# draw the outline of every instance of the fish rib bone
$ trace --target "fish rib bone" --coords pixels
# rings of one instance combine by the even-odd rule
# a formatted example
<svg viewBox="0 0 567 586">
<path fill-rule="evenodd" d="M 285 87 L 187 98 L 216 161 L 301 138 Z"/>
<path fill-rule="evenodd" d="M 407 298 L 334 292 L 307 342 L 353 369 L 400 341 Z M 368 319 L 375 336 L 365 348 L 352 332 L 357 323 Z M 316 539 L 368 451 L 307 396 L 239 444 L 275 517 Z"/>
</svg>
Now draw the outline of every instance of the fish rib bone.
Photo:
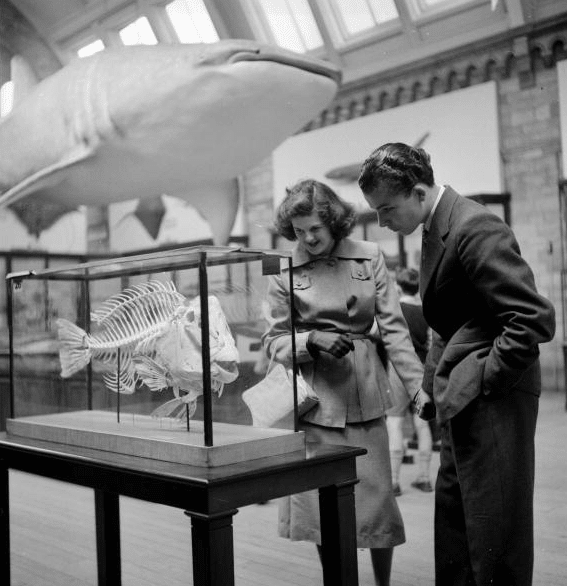
<svg viewBox="0 0 567 586">
<path fill-rule="evenodd" d="M 134 286 L 121 292 L 105 301 L 100 308 L 93 312 L 91 317 L 98 325 L 105 325 L 107 321 L 114 319 L 116 315 L 127 315 L 128 311 L 133 307 L 143 307 L 152 311 L 155 317 L 157 308 L 159 319 L 163 319 L 170 312 L 184 301 L 184 297 L 175 290 L 173 283 L 169 282 L 165 284 L 158 281 L 149 281 L 149 282 Z"/>
<path fill-rule="evenodd" d="M 165 284 L 158 281 L 150 281 L 125 290 L 105 301 L 101 308 L 92 313 L 92 319 L 100 326 L 105 329 L 98 335 L 88 335 L 89 346 L 94 350 L 101 353 L 110 351 L 109 356 L 114 356 L 117 345 L 123 346 L 131 345 L 147 337 L 153 337 L 161 332 L 166 325 L 170 315 L 177 308 L 183 304 L 185 298 L 175 290 L 173 283 L 169 282 Z"/>
</svg>

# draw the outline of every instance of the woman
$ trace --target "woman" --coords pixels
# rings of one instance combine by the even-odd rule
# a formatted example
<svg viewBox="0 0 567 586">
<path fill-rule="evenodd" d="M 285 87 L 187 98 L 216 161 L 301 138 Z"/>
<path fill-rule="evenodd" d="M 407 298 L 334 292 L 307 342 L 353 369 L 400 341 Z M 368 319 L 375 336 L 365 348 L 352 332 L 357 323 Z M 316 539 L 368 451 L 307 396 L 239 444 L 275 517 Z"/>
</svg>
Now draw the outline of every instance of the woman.
<svg viewBox="0 0 567 586">
<path fill-rule="evenodd" d="M 422 365 L 414 351 L 400 307 L 395 284 L 390 278 L 378 244 L 351 240 L 347 237 L 353 227 L 355 216 L 352 206 L 343 201 L 326 185 L 313 180 L 304 180 L 290 188 L 276 215 L 276 228 L 282 236 L 298 242 L 293 251 L 293 278 L 296 336 L 296 357 L 304 377 L 319 396 L 319 404 L 300 419 L 300 427 L 306 434 L 307 441 L 360 446 L 368 449 L 368 454 L 356 460 L 360 482 L 355 487 L 358 547 L 370 549 L 376 584 L 389 586 L 393 547 L 405 541 L 404 527 L 392 488 L 385 412 L 390 406 L 388 378 L 376 344 L 382 341 L 390 360 L 420 412 L 429 398 L 421 391 Z M 289 274 L 283 269 L 282 274 L 271 277 L 268 291 L 269 327 L 264 337 L 267 354 L 279 362 L 289 365 L 292 359 L 291 350 L 289 293 Z M 280 535 L 295 540 L 308 540 L 320 545 L 318 494 L 313 491 L 285 498 L 280 508 Z"/>
</svg>

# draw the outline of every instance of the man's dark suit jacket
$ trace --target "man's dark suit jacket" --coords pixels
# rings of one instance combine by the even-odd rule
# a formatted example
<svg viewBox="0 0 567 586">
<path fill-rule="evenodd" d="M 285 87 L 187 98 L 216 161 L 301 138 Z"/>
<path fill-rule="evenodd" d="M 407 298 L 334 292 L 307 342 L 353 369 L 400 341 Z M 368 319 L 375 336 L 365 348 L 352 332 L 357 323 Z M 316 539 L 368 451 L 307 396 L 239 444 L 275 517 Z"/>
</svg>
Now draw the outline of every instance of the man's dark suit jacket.
<svg viewBox="0 0 567 586">
<path fill-rule="evenodd" d="M 420 284 L 424 315 L 434 334 L 433 344 L 426 363 L 424 390 L 434 397 L 440 423 L 449 420 L 482 392 L 486 395 L 508 393 L 513 389 L 539 395 L 541 391 L 538 344 L 552 340 L 555 330 L 555 314 L 552 304 L 537 293 L 532 272 L 521 256 L 518 244 L 510 228 L 499 218 L 482 205 L 459 195 L 450 187 L 446 187 L 433 216 L 424 246 L 421 269 Z"/>
</svg>

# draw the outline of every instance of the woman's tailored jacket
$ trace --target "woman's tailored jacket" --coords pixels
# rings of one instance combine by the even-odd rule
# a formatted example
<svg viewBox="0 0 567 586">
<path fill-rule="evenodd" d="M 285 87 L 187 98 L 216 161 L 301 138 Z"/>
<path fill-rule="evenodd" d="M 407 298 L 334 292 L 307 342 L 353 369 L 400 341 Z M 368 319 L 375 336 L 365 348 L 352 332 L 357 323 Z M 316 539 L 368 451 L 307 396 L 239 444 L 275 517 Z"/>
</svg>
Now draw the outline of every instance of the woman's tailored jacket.
<svg viewBox="0 0 567 586">
<path fill-rule="evenodd" d="M 382 416 L 391 405 L 388 377 L 376 349 L 376 338 L 381 336 L 390 360 L 412 398 L 422 383 L 423 368 L 413 348 L 399 302 L 396 287 L 387 270 L 383 255 L 377 244 L 345 238 L 337 243 L 329 257 L 313 260 L 299 247 L 294 248 L 292 258 L 297 360 L 305 379 L 319 396 L 319 404 L 303 416 L 303 420 L 329 427 L 344 427 L 346 423 L 368 421 Z M 271 277 L 268 288 L 269 316 L 269 327 L 263 339 L 268 356 L 274 355 L 274 360 L 290 366 L 292 358 L 289 295 L 289 268 L 282 263 L 281 274 Z M 307 339 L 312 330 L 369 335 L 365 337 L 353 339 L 354 351 L 339 359 L 323 351 L 314 357 L 307 351 Z"/>
</svg>

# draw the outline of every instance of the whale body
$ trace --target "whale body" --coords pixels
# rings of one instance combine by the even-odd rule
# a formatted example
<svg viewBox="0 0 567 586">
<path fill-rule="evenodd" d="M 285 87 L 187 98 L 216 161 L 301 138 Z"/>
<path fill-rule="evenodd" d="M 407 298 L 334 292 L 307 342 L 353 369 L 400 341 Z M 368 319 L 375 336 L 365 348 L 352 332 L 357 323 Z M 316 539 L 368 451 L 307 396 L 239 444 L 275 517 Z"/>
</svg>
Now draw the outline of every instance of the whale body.
<svg viewBox="0 0 567 586">
<path fill-rule="evenodd" d="M 227 40 L 209 44 L 186 44 L 120 47 L 106 50 L 86 58 L 76 60 L 39 82 L 0 123 L 0 208 L 17 204 L 49 202 L 75 209 L 79 205 L 104 205 L 126 200 L 158 197 L 163 194 L 180 197 L 192 204 L 208 220 L 216 243 L 226 244 L 239 206 L 235 178 L 269 155 L 277 145 L 304 126 L 332 101 L 340 83 L 340 71 L 333 64 L 275 47 L 244 40 Z"/>
</svg>

